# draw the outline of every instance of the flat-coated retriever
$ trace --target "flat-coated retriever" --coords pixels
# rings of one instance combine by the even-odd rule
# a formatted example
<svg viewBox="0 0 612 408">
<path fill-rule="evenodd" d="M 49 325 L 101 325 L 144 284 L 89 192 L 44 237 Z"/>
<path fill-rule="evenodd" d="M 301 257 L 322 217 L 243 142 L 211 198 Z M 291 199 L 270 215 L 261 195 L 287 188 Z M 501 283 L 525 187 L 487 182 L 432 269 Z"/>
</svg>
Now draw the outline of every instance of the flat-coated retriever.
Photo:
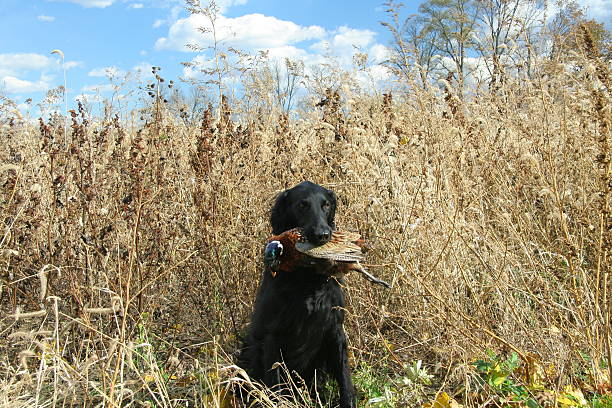
<svg viewBox="0 0 612 408">
<path fill-rule="evenodd" d="M 286 372 L 278 363 L 283 362 L 295 380 L 295 373 L 308 385 L 312 385 L 316 374 L 317 382 L 321 381 L 325 374 L 333 376 L 337 382 L 340 392 L 340 407 L 345 408 L 356 407 L 355 394 L 349 370 L 347 351 L 347 341 L 343 327 L 344 313 L 344 296 L 337 278 L 331 276 L 333 269 L 327 260 L 318 260 L 306 265 L 302 265 L 289 272 L 279 271 L 275 277 L 264 271 L 256 299 L 250 325 L 237 361 L 239 365 L 253 378 L 261 381 L 268 387 L 278 391 L 287 383 Z M 334 225 L 336 198 L 333 192 L 313 183 L 306 181 L 279 194 L 271 212 L 270 220 L 274 235 L 296 227 L 303 227 L 307 240 L 320 245 L 329 241 Z"/>
</svg>

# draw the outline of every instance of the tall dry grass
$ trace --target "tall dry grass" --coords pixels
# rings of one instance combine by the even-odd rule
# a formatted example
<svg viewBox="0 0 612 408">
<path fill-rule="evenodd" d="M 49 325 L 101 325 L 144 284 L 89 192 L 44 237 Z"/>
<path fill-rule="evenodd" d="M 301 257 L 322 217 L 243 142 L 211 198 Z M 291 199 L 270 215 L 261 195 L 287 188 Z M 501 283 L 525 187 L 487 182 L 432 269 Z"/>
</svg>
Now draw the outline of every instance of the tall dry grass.
<svg viewBox="0 0 612 408">
<path fill-rule="evenodd" d="M 478 385 L 471 363 L 489 349 L 500 355 L 516 352 L 523 363 L 525 382 L 537 380 L 554 390 L 571 383 L 587 392 L 611 380 L 602 361 L 610 361 L 610 146 L 609 69 L 594 55 L 583 55 L 581 71 L 553 70 L 542 79 L 508 81 L 499 94 L 478 93 L 464 102 L 420 90 L 391 96 L 341 95 L 320 109 L 304 110 L 291 119 L 273 108 L 262 110 L 225 100 L 218 121 L 214 110 L 207 111 L 201 124 L 191 125 L 160 103 L 145 110 L 143 122 L 112 116 L 100 122 L 81 106 L 72 113 L 70 134 L 64 139 L 62 117 L 41 120 L 38 127 L 3 113 L 0 183 L 3 232 L 0 243 L 1 355 L 0 405 L 7 407 L 52 406 L 225 406 L 224 392 L 229 382 L 249 382 L 230 361 L 248 321 L 261 270 L 261 248 L 270 231 L 266 217 L 275 194 L 303 180 L 312 180 L 336 191 L 339 198 L 338 227 L 361 232 L 375 247 L 367 262 L 371 271 L 394 285 L 385 291 L 356 276 L 346 277 L 347 329 L 354 372 L 370 370 L 389 380 L 402 375 L 413 361 L 421 359 L 436 378 L 429 393 L 444 389 L 468 406 L 484 404 L 474 393 Z M 418 406 L 427 396 L 409 395 L 396 406 Z M 275 406 L 266 392 L 251 385 L 264 405 Z"/>
</svg>

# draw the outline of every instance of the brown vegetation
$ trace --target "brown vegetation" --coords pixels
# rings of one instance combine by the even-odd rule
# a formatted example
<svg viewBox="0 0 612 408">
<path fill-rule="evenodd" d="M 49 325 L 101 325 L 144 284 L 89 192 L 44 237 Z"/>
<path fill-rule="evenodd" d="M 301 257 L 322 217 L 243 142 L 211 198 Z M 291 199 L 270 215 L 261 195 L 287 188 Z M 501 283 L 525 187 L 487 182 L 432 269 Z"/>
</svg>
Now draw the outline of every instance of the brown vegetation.
<svg viewBox="0 0 612 408">
<path fill-rule="evenodd" d="M 374 247 L 366 262 L 371 272 L 393 284 L 389 291 L 369 283 L 356 274 L 346 277 L 347 329 L 356 377 L 371 373 L 392 383 L 421 359 L 435 381 L 420 393 L 393 385 L 397 406 L 418 405 L 443 389 L 467 406 L 502 403 L 483 392 L 472 363 L 489 349 L 502 357 L 516 352 L 522 364 L 513 381 L 555 391 L 570 385 L 592 395 L 610 392 L 610 328 L 611 265 L 609 70 L 597 55 L 585 53 L 580 70 L 553 69 L 545 80 L 507 80 L 496 95 L 485 93 L 447 104 L 443 95 L 413 87 L 410 94 L 380 97 L 364 94 L 333 96 L 335 104 L 302 112 L 296 120 L 275 109 L 260 110 L 224 99 L 219 121 L 210 107 L 200 124 L 190 124 L 158 102 L 145 111 L 142 122 L 111 115 L 98 122 L 81 106 L 71 113 L 70 133 L 63 135 L 63 117 L 42 118 L 38 127 L 17 118 L 3 104 L 0 158 L 0 209 L 4 228 L 0 244 L 1 348 L 0 406 L 187 406 L 219 406 L 225 380 L 244 378 L 230 363 L 239 335 L 244 332 L 260 275 L 262 247 L 269 234 L 268 210 L 276 193 L 303 180 L 312 180 L 336 191 L 339 198 L 338 228 L 360 232 Z"/>
</svg>

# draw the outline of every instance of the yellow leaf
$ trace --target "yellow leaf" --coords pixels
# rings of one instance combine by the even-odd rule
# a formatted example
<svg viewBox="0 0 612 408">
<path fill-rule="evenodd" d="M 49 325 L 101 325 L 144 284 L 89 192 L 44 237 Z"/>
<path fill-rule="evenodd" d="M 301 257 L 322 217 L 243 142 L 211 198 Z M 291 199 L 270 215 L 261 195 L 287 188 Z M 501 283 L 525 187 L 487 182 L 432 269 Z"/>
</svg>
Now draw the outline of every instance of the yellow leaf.
<svg viewBox="0 0 612 408">
<path fill-rule="evenodd" d="M 549 364 L 545 368 L 538 355 L 531 353 L 527 353 L 525 364 L 521 365 L 517 371 L 523 381 L 532 389 L 542 389 L 544 386 L 546 375 L 554 376 L 555 369 L 553 364 Z"/>
<path fill-rule="evenodd" d="M 444 406 L 446 407 L 447 406 L 450 399 L 450 398 L 446 392 L 439 393 L 436 399 L 436 402 L 440 403 Z"/>
<path fill-rule="evenodd" d="M 145 374 L 143 377 L 144 381 L 147 383 L 155 382 L 155 377 L 153 375 L 149 374 Z"/>
<path fill-rule="evenodd" d="M 557 398 L 557 403 L 563 408 L 576 406 L 575 402 L 567 397 L 562 395 Z"/>
<path fill-rule="evenodd" d="M 463 408 L 463 406 L 450 397 L 446 392 L 438 393 L 435 400 L 431 403 L 423 404 L 423 408 Z"/>
<path fill-rule="evenodd" d="M 581 390 L 573 388 L 573 387 L 569 385 L 565 387 L 565 391 L 557 397 L 557 401 L 561 406 L 562 408 L 573 407 L 578 407 L 587 406 L 587 402 Z"/>
<path fill-rule="evenodd" d="M 499 386 L 504 383 L 504 382 L 507 378 L 507 375 L 500 369 L 500 365 L 496 364 L 492 369 L 490 373 L 491 383 L 495 386 Z"/>
</svg>

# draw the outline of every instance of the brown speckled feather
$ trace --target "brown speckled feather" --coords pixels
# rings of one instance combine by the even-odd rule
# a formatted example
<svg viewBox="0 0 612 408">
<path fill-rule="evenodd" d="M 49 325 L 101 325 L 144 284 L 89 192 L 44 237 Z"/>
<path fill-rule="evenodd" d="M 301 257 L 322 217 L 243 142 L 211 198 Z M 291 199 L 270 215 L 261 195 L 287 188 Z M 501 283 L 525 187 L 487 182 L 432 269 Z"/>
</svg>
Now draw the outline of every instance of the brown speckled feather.
<svg viewBox="0 0 612 408">
<path fill-rule="evenodd" d="M 319 246 L 315 246 L 306 241 L 296 243 L 296 249 L 301 252 L 311 257 L 336 261 L 347 262 L 357 262 L 363 260 L 363 254 L 367 248 L 364 241 L 358 233 L 339 231 L 333 231 L 331 239 L 328 243 Z"/>
</svg>

